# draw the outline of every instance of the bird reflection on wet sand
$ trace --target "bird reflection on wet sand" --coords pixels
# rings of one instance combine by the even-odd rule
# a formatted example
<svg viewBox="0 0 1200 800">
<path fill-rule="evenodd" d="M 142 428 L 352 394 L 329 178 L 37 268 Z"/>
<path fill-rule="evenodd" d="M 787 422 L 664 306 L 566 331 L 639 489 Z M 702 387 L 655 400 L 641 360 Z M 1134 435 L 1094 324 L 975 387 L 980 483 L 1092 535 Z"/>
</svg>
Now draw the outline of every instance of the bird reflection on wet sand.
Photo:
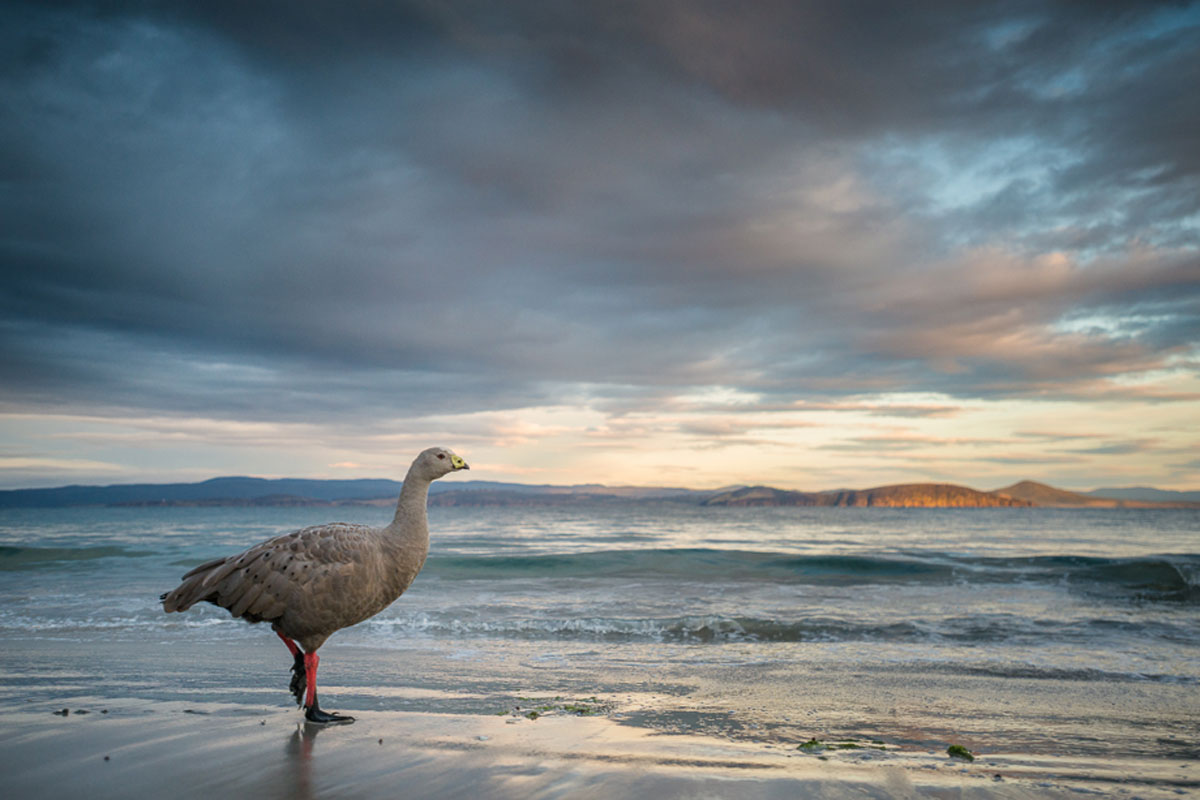
<svg viewBox="0 0 1200 800">
<path fill-rule="evenodd" d="M 314 796 L 312 784 L 312 764 L 315 739 L 325 726 L 305 721 L 299 724 L 289 737 L 284 749 L 288 769 L 284 771 L 292 783 L 285 795 L 296 800 L 311 800 Z"/>
</svg>

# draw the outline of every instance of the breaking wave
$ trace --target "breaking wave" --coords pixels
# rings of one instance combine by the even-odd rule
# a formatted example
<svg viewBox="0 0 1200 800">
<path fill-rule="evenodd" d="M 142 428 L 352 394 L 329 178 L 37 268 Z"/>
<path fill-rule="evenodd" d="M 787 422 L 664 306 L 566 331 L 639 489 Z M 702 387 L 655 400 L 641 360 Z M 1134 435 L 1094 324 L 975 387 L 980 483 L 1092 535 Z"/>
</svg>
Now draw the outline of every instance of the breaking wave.
<svg viewBox="0 0 1200 800">
<path fill-rule="evenodd" d="M 704 581 L 758 581 L 818 585 L 998 583 L 1060 583 L 1083 591 L 1118 592 L 1136 600 L 1192 602 L 1200 601 L 1200 555 L 1180 554 L 1125 558 L 1062 556 L 1015 558 L 976 558 L 934 553 L 887 555 L 825 555 L 801 556 L 751 551 L 694 548 L 602 551 L 567 554 L 520 556 L 432 556 L 425 569 L 444 579 L 651 577 Z"/>
<path fill-rule="evenodd" d="M 55 547 L 0 546 L 0 570 L 15 571 L 52 567 L 57 568 L 68 566 L 70 562 L 87 562 L 107 558 L 130 558 L 153 555 L 153 552 L 132 550 L 119 546 Z"/>
<path fill-rule="evenodd" d="M 997 644 L 1071 646 L 1089 644 L 1111 635 L 1110 621 L 1098 618 L 1069 624 L 997 614 L 876 623 L 826 617 L 811 617 L 798 620 L 710 615 L 645 618 L 535 616 L 487 617 L 418 613 L 392 615 L 374 619 L 365 624 L 375 641 L 424 637 L 464 639 L 478 638 L 544 641 L 677 643 L 698 645 L 734 643 L 845 643 L 967 647 Z M 1158 623 L 1153 630 L 1139 632 L 1164 640 L 1185 643 L 1194 641 L 1194 631 L 1186 627 Z"/>
</svg>

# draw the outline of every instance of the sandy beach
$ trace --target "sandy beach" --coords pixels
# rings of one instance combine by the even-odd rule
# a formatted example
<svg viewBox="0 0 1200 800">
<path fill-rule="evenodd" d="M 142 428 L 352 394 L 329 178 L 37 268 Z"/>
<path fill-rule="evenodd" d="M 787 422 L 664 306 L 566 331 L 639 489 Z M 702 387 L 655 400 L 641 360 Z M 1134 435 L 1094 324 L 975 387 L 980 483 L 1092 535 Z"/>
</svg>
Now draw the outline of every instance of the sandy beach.
<svg viewBox="0 0 1200 800">
<path fill-rule="evenodd" d="M 1171 797 L 1196 790 L 1186 764 L 1162 763 L 1155 786 L 1139 785 L 1123 763 L 1084 759 L 1027 758 L 1014 754 L 993 754 L 969 764 L 945 756 L 881 751 L 834 751 L 819 757 L 783 746 L 633 729 L 606 718 L 548 715 L 536 720 L 496 716 L 362 712 L 353 726 L 322 729 L 300 722 L 297 714 L 273 711 L 265 715 L 235 708 L 200 710 L 173 704 L 136 704 L 64 717 L 32 712 L 12 713 L 0 739 L 1 760 L 10 798 L 206 797 L 233 796 L 265 798 L 384 797 L 753 797 L 900 798 L 917 796 L 991 798 L 1107 796 Z"/>
<path fill-rule="evenodd" d="M 272 680 L 287 667 L 270 643 L 250 640 L 223 647 L 94 648 L 90 656 L 63 644 L 25 646 L 21 666 L 9 658 L 4 681 L 10 702 L 0 736 L 0 763 L 9 796 L 18 798 L 241 797 L 282 798 L 498 797 L 651 797 L 996 798 L 1109 796 L 1168 799 L 1200 789 L 1186 738 L 1191 688 L 1150 685 L 1115 691 L 1067 680 L 1020 683 L 984 676 L 968 680 L 907 673 L 887 682 L 857 680 L 853 670 L 806 675 L 762 667 L 614 669 L 599 677 L 564 665 L 540 669 L 527 652 L 470 660 L 428 648 L 401 654 L 356 647 L 330 648 L 326 705 L 356 715 L 353 725 L 323 728 L 305 724 Z M 971 763 L 946 755 L 944 742 L 953 738 L 976 752 Z M 1117 720 L 1127 731 L 1143 728 L 1143 739 L 1103 740 Z M 87 664 L 111 666 L 110 675 L 94 681 Z M 608 692 L 587 693 L 588 683 L 604 685 Z M 821 747 L 800 747 L 811 738 L 821 738 Z"/>
</svg>

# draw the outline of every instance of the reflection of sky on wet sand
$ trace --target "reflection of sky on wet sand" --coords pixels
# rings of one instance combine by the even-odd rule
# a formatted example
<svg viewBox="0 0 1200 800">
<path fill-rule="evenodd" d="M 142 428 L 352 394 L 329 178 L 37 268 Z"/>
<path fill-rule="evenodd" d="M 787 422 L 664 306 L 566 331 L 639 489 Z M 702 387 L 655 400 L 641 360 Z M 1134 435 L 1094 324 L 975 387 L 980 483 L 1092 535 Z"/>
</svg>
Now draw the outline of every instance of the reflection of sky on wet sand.
<svg viewBox="0 0 1200 800">
<path fill-rule="evenodd" d="M 102 723 L 21 711 L 20 728 L 0 732 L 6 780 L 19 796 L 70 797 L 75 790 L 97 798 L 168 794 L 183 800 L 228 796 L 307 800 L 324 797 L 456 797 L 538 798 L 555 796 L 768 797 L 819 794 L 824 797 L 909 797 L 913 792 L 971 790 L 981 799 L 1027 796 L 1029 791 L 1098 791 L 1118 780 L 1147 798 L 1168 797 L 1189 778 L 1178 761 L 1147 762 L 976 750 L 979 760 L 969 765 L 938 753 L 856 738 L 859 748 L 844 748 L 845 738 L 813 752 L 798 751 L 795 742 L 766 742 L 644 728 L 601 717 L 547 716 L 534 721 L 497 716 L 365 713 L 355 725 L 320 731 L 295 722 L 295 715 L 271 713 L 262 720 L 220 711 L 189 716 L 126 706 L 114 708 Z M 691 713 L 679 713 L 680 727 L 690 727 Z"/>
<path fill-rule="evenodd" d="M 1113 682 L 1089 677 L 1087 669 L 1005 674 L 929 667 L 918 648 L 877 646 L 871 658 L 854 646 L 815 642 L 775 649 L 769 660 L 752 644 L 706 645 L 525 641 L 417 642 L 392 650 L 334 643 L 327 651 L 325 701 L 357 717 L 353 725 L 322 728 L 303 723 L 286 692 L 287 660 L 274 641 L 234 638 L 219 644 L 178 641 L 163 649 L 94 642 L 83 651 L 67 642 L 23 643 L 19 659 L 10 651 L 0 683 L 11 716 L 0 734 L 0 765 L 15 796 L 108 798 L 159 795 L 165 786 L 180 800 L 233 795 L 271 798 L 490 796 L 520 798 L 607 791 L 609 796 L 762 796 L 809 791 L 837 797 L 868 788 L 884 798 L 967 785 L 1018 796 L 1044 783 L 1067 790 L 1102 791 L 1118 778 L 1143 798 L 1169 797 L 1198 754 L 1189 735 L 1196 711 L 1193 685 L 1150 680 Z M 972 766 L 952 761 L 945 754 L 948 744 L 962 744 L 980 756 Z M 813 753 L 796 749 L 814 737 L 830 746 Z M 579 703 L 601 713 L 579 717 L 564 710 Z M 67 718 L 50 712 L 71 707 Z M 99 676 L 90 665 L 107 664 Z"/>
</svg>

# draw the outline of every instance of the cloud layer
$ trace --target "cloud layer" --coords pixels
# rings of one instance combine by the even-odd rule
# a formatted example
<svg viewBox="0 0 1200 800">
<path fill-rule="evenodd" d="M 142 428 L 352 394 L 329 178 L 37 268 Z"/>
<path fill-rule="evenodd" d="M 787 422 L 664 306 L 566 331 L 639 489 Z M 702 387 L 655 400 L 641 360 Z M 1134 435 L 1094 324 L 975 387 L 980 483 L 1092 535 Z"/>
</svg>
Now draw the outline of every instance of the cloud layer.
<svg viewBox="0 0 1200 800">
<path fill-rule="evenodd" d="M 1200 9 L 1194 4 L 946 3 L 724 4 L 396 2 L 8 3 L 0 14 L 0 370 L 4 410 L 342 424 L 571 405 L 614 420 L 634 412 L 669 414 L 686 398 L 716 387 L 737 394 L 715 420 L 687 420 L 690 432 L 745 441 L 759 424 L 734 419 L 768 406 L 868 402 L 875 395 L 924 393 L 961 400 L 1193 402 L 1200 333 L 1200 103 Z"/>
</svg>

